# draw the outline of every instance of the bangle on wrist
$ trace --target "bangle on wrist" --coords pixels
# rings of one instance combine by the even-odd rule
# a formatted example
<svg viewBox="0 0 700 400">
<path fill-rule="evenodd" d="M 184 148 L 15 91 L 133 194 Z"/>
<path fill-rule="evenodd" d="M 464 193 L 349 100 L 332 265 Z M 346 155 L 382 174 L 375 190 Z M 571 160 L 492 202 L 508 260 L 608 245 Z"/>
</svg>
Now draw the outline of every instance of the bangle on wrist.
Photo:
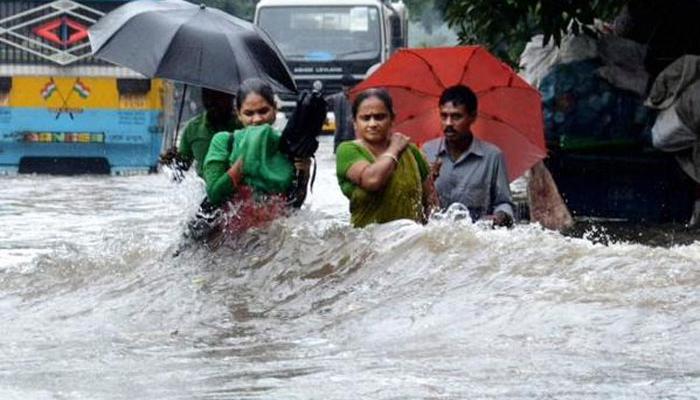
<svg viewBox="0 0 700 400">
<path fill-rule="evenodd" d="M 397 164 L 398 166 L 399 162 L 397 158 L 397 157 L 389 153 L 383 153 L 378 157 L 387 157 L 389 158 L 393 161 L 396 166 Z"/>
</svg>

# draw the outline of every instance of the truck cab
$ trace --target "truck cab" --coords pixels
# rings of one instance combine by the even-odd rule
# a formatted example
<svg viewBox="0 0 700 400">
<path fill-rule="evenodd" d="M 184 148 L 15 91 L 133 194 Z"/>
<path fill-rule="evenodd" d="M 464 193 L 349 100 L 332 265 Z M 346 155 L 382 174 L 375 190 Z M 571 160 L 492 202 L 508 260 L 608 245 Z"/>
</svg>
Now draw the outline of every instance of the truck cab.
<svg viewBox="0 0 700 400">
<path fill-rule="evenodd" d="M 386 60 L 397 49 L 407 45 L 407 13 L 403 3 L 384 0 L 261 0 L 256 7 L 254 23 L 267 32 L 280 50 L 300 90 L 311 90 L 314 81 L 322 81 L 325 95 L 332 94 L 341 90 L 340 80 L 344 74 L 351 74 L 358 82 L 364 79 L 368 73 Z M 284 107 L 289 105 L 291 98 L 282 98 Z"/>
</svg>

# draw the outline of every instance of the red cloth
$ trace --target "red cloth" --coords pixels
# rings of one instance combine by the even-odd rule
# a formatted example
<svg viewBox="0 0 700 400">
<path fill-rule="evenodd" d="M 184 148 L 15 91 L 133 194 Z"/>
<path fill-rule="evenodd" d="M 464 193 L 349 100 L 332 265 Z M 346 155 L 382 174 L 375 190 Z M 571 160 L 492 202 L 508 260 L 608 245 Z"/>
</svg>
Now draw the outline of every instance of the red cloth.
<svg viewBox="0 0 700 400">
<path fill-rule="evenodd" d="M 226 217 L 224 229 L 226 233 L 234 235 L 241 234 L 252 228 L 263 227 L 267 225 L 272 221 L 278 218 L 286 216 L 288 212 L 285 195 L 274 195 L 256 196 L 251 188 L 247 186 L 240 186 L 237 190 L 232 199 L 226 204 L 225 211 Z"/>
</svg>

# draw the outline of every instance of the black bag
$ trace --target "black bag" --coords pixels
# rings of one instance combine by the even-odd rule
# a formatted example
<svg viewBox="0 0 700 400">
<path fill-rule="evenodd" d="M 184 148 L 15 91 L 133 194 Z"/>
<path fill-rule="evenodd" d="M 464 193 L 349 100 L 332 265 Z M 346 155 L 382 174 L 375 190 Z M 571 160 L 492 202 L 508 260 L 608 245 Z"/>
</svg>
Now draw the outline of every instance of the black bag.
<svg viewBox="0 0 700 400">
<path fill-rule="evenodd" d="M 311 92 L 303 91 L 299 94 L 296 107 L 283 130 L 280 142 L 280 151 L 285 154 L 293 161 L 297 158 L 313 158 L 319 146 L 318 137 L 321 133 L 323 124 L 326 118 L 327 108 L 327 103 L 320 89 Z M 309 176 L 301 171 L 297 171 L 293 184 L 287 195 L 289 205 L 296 208 L 300 208 L 306 198 L 306 190 L 309 180 Z M 313 177 L 310 182 L 313 186 Z"/>
<path fill-rule="evenodd" d="M 327 108 L 327 104 L 320 90 L 315 90 L 311 92 L 303 91 L 299 94 L 296 107 L 288 121 L 282 133 L 280 144 L 280 150 L 291 159 L 298 158 L 308 158 L 313 157 L 319 145 L 317 138 L 321 133 L 322 127 L 326 118 Z"/>
</svg>

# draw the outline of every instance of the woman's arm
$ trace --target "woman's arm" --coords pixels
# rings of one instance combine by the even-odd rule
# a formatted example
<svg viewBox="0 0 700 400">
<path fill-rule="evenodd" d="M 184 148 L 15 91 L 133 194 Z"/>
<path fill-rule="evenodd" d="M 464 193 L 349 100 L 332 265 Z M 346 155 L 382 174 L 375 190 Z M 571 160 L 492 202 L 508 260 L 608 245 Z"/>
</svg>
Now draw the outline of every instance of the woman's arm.
<svg viewBox="0 0 700 400">
<path fill-rule="evenodd" d="M 234 190 L 233 184 L 227 173 L 227 162 L 223 161 L 210 161 L 204 171 L 204 176 L 207 183 L 206 188 L 208 198 L 211 203 L 218 206 L 224 202 L 229 197 L 233 194 Z"/>
<path fill-rule="evenodd" d="M 235 191 L 235 189 L 242 177 L 242 161 L 240 160 L 235 163 L 229 169 L 228 165 L 229 149 L 228 143 L 230 139 L 228 134 L 220 134 L 215 136 L 210 145 L 204 164 L 203 173 L 206 184 L 207 197 L 211 203 L 218 206 L 230 197 Z"/>
<path fill-rule="evenodd" d="M 372 192 L 379 191 L 384 189 L 398 164 L 398 160 L 409 143 L 408 137 L 399 133 L 393 133 L 389 147 L 385 152 L 377 157 L 373 163 L 366 161 L 359 161 L 353 164 L 348 170 L 346 175 L 348 179 L 363 189 Z"/>
</svg>

